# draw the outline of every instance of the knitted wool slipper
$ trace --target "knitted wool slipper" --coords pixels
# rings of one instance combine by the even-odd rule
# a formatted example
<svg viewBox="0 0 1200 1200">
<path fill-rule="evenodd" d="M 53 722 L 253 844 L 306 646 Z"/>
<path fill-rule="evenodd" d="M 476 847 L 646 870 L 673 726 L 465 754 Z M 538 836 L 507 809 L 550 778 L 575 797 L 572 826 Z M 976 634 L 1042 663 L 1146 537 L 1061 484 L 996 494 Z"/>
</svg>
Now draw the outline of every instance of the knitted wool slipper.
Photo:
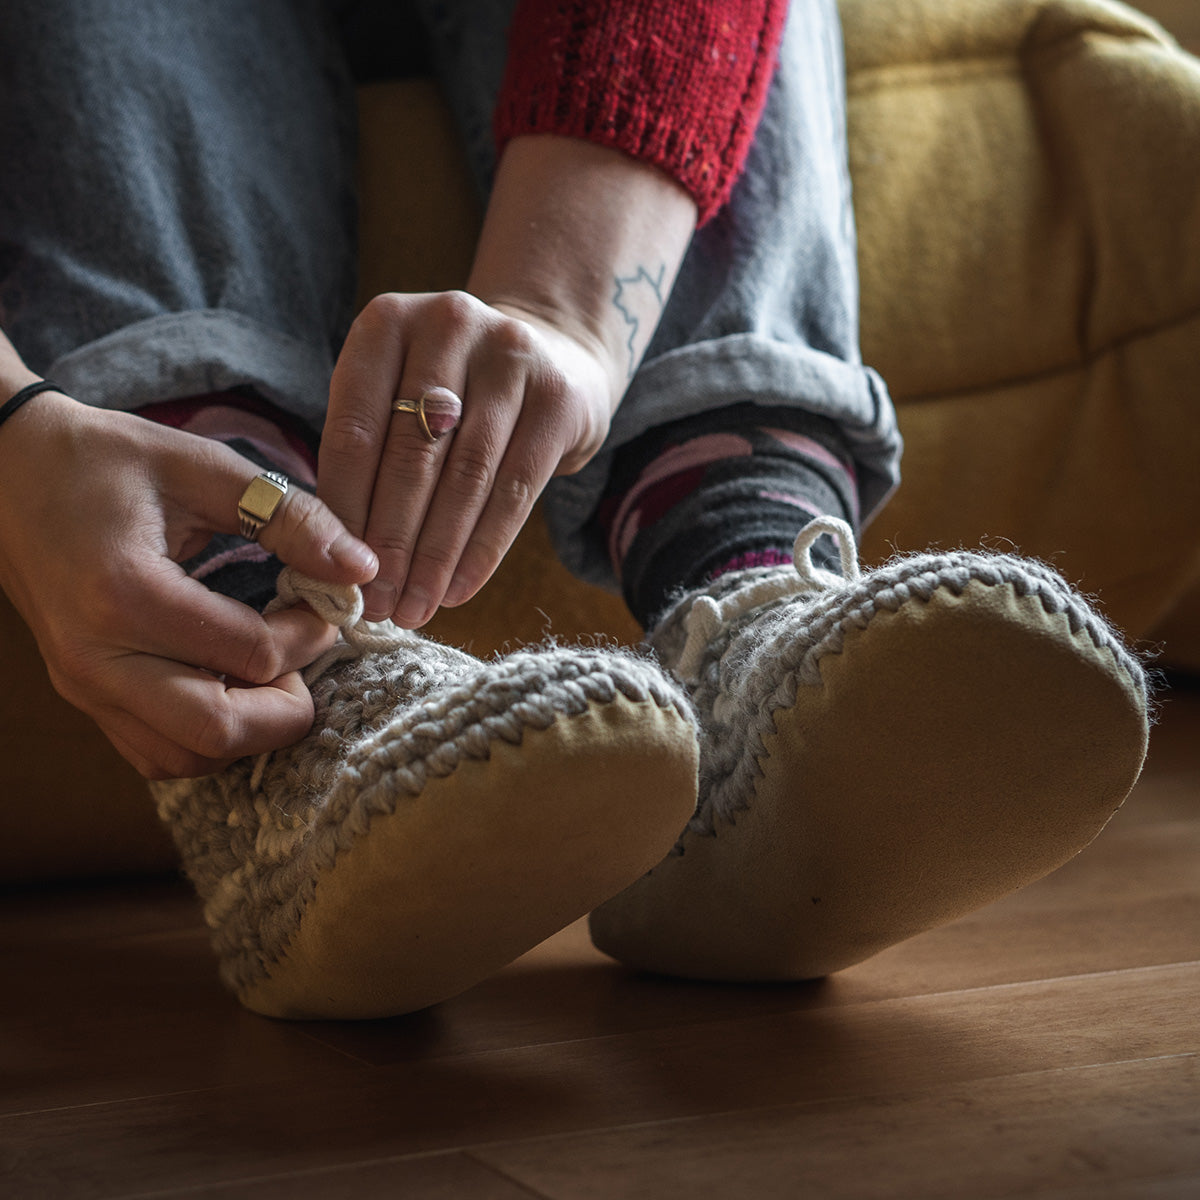
<svg viewBox="0 0 1200 1200">
<path fill-rule="evenodd" d="M 362 623 L 359 589 L 344 589 L 339 597 L 288 570 L 280 577 L 280 604 L 303 599 L 343 631 L 343 640 L 309 670 L 317 720 L 304 741 L 256 760 L 243 759 L 213 777 L 151 784 L 202 901 L 224 979 L 248 1008 L 271 1016 L 365 1018 L 414 1011 L 465 990 L 618 891 L 662 858 L 695 808 L 697 751 L 694 717 L 686 697 L 652 661 L 621 650 L 553 647 L 522 651 L 490 664 L 388 624 Z"/>
<path fill-rule="evenodd" d="M 591 916 L 596 947 L 633 966 L 692 977 L 755 980 L 815 978 L 825 975 L 993 900 L 1054 870 L 1090 842 L 1119 807 L 1139 774 L 1148 737 L 1148 693 L 1142 669 L 1111 628 L 1048 566 L 1010 556 L 963 552 L 903 557 L 860 577 L 851 530 L 827 517 L 809 524 L 796 541 L 794 566 L 731 574 L 681 602 L 651 636 L 658 651 L 687 680 L 701 719 L 701 804 L 671 857 Z M 837 534 L 845 579 L 812 566 L 811 545 L 821 533 Z"/>
</svg>

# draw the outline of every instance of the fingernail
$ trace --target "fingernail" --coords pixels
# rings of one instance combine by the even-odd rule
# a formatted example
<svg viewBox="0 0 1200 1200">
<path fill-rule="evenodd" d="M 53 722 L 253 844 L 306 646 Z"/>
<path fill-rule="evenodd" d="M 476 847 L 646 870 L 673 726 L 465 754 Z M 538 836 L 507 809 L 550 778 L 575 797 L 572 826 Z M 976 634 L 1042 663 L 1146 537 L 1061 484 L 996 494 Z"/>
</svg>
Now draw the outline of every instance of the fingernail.
<svg viewBox="0 0 1200 1200">
<path fill-rule="evenodd" d="M 364 613 L 366 619 L 375 621 L 384 620 L 392 617 L 398 597 L 398 591 L 393 584 L 384 581 L 374 580 L 363 589 Z"/>
<path fill-rule="evenodd" d="M 340 566 L 359 574 L 370 574 L 378 569 L 378 560 L 373 551 L 363 543 L 347 534 L 341 534 L 330 547 L 330 556 Z"/>
<path fill-rule="evenodd" d="M 456 577 L 450 583 L 442 602 L 444 606 L 452 607 L 464 602 L 470 595 L 469 588 Z"/>
<path fill-rule="evenodd" d="M 424 623 L 427 617 L 430 606 L 429 598 L 423 591 L 417 588 L 406 589 L 400 600 L 399 607 L 396 614 L 397 623 L 406 627 L 414 628 Z"/>
</svg>

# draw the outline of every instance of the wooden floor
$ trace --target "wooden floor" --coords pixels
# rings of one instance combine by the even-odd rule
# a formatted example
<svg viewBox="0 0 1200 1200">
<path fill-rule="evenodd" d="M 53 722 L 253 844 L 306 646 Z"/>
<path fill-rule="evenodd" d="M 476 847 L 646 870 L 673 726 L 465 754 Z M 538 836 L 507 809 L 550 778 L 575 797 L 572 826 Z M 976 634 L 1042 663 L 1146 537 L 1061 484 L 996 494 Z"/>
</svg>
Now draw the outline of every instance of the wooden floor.
<svg viewBox="0 0 1200 1200">
<path fill-rule="evenodd" d="M 750 987 L 685 984 L 632 975 L 592 950 L 580 925 L 568 929 L 489 982 L 433 1011 L 403 1019 L 357 1024 L 280 1024 L 242 1012 L 219 988 L 190 893 L 170 880 L 12 892 L 0 897 L 0 1195 L 35 1199 L 200 1194 L 255 1197 L 653 1198 L 806 1197 L 1199 1197 L 1200 1179 L 1200 684 L 1168 694 L 1146 775 L 1100 841 L 1053 876 L 969 918 L 914 940 L 819 985 Z"/>
<path fill-rule="evenodd" d="M 417 1017 L 356 1025 L 272 1023 L 240 1011 L 219 988 L 191 894 L 172 880 L 0 892 L 0 1196 L 7 1200 L 172 1195 L 269 1198 L 400 1196 L 452 1200 L 554 1200 L 896 1197 L 1196 1200 L 1200 1182 L 1200 684 L 1168 693 L 1146 773 L 1126 807 L 1092 849 L 1046 880 L 965 920 L 917 939 L 822 984 L 755 988 L 693 985 L 634 976 L 592 951 L 580 926 L 571 927 L 474 992 Z M 1147 0 L 1147 6 L 1200 49 L 1198 0 Z"/>
</svg>

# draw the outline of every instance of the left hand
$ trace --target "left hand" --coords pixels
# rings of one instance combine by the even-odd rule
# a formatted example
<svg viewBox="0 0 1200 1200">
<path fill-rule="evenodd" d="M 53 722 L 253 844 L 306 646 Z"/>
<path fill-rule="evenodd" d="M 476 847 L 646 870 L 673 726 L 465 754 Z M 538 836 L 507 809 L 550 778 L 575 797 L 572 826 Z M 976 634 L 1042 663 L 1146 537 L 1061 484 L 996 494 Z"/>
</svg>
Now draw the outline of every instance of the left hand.
<svg viewBox="0 0 1200 1200">
<path fill-rule="evenodd" d="M 335 368 L 320 453 L 318 494 L 354 534 L 364 539 L 380 558 L 379 575 L 363 592 L 367 619 L 391 618 L 409 629 L 423 625 L 441 605 L 457 605 L 469 599 L 492 575 L 552 475 L 577 471 L 597 452 L 607 435 L 619 368 L 607 362 L 602 344 L 581 331 L 566 332 L 536 314 L 508 304 L 488 304 L 464 292 L 390 294 L 376 297 L 355 320 Z M 458 429 L 430 444 L 416 415 L 391 411 L 396 398 L 416 400 L 434 387 L 447 388 L 462 399 L 462 419 Z"/>
</svg>

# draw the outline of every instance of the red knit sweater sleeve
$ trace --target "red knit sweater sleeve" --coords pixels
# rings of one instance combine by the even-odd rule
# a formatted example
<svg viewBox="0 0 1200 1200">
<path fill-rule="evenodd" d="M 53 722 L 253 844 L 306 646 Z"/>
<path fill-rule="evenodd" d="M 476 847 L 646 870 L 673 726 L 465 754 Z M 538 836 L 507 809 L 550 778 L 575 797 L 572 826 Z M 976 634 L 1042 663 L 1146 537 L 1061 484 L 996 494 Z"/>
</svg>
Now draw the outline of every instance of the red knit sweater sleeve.
<svg viewBox="0 0 1200 1200">
<path fill-rule="evenodd" d="M 618 149 L 669 172 L 696 199 L 701 224 L 723 205 L 745 161 L 766 98 L 786 14 L 787 0 L 518 0 L 510 32 L 507 68 L 497 107 L 495 129 L 498 146 L 521 134 L 546 133 L 578 137 Z"/>
</svg>

